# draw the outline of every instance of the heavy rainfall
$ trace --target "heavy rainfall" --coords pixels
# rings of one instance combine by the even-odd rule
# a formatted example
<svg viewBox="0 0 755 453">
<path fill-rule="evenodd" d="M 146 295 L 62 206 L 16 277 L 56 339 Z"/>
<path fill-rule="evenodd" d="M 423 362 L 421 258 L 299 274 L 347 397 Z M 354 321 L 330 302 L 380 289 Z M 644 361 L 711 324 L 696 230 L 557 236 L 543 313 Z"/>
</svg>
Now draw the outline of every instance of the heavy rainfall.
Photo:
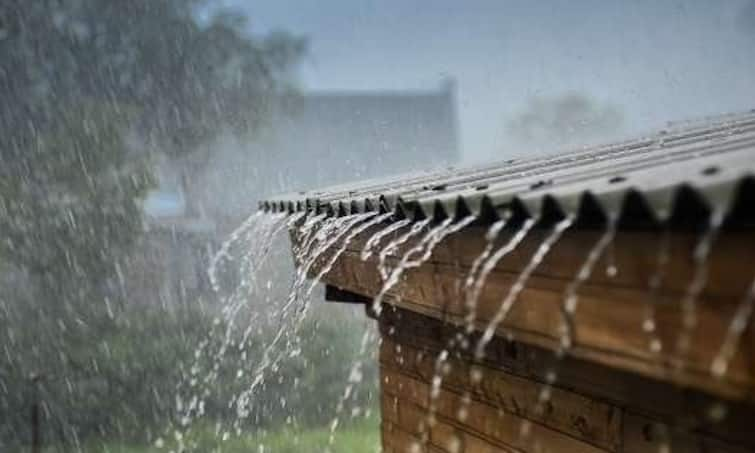
<svg viewBox="0 0 755 453">
<path fill-rule="evenodd" d="M 605 388 L 589 396 L 575 384 L 575 358 L 637 375 L 690 389 L 709 423 L 748 424 L 754 375 L 741 375 L 741 354 L 750 354 L 755 292 L 750 261 L 721 272 L 727 250 L 752 250 L 752 235 L 733 243 L 726 235 L 735 202 L 709 207 L 681 237 L 673 227 L 652 231 L 652 246 L 625 231 L 627 206 L 583 196 L 574 210 L 547 194 L 536 210 L 524 201 L 467 209 L 477 197 L 522 184 L 537 194 L 556 184 L 539 175 L 589 166 L 629 169 L 634 153 L 661 166 L 687 151 L 670 151 L 690 126 L 715 145 L 749 141 L 755 124 L 755 1 L 665 1 L 421 1 L 0 0 L 0 452 L 211 452 L 742 451 L 755 447 L 753 438 L 702 425 L 638 411 L 664 424 L 644 423 L 646 448 L 634 450 L 589 426 L 604 405 L 631 413 L 607 428 L 625 432 L 635 409 Z M 579 321 L 583 302 L 595 311 L 596 291 L 620 288 L 606 298 L 637 301 L 627 342 L 643 365 L 588 354 Z M 749 275 L 714 296 L 739 294 L 723 309 L 716 336 L 702 339 L 697 327 L 708 326 L 709 302 L 724 273 Z M 532 340 L 515 326 L 539 318 L 550 330 L 550 340 Z M 524 311 L 539 293 L 556 294 L 553 315 Z M 498 369 L 489 362 L 531 348 L 525 373 L 510 363 Z M 613 325 L 591 327 L 612 341 L 594 348 L 626 347 Z M 677 439 L 689 431 L 716 439 L 709 451 Z M 565 401 L 580 401 L 586 415 L 564 421 L 558 417 Z M 677 291 L 675 329 L 669 334 L 668 288 Z M 694 377 L 686 358 L 699 352 L 710 361 Z M 584 234 L 586 210 L 595 204 L 602 218 Z M 507 382 L 510 395 L 490 397 L 497 382 Z M 419 393 L 423 410 L 403 410 Z M 402 450 L 396 433 L 413 425 Z M 654 374 L 656 358 L 667 360 L 665 374 Z M 558 247 L 579 250 L 568 264 Z M 743 379 L 749 379 L 749 397 L 736 393 Z M 605 387 L 610 379 L 597 377 L 585 386 Z M 422 345 L 401 343 L 410 336 Z"/>
</svg>

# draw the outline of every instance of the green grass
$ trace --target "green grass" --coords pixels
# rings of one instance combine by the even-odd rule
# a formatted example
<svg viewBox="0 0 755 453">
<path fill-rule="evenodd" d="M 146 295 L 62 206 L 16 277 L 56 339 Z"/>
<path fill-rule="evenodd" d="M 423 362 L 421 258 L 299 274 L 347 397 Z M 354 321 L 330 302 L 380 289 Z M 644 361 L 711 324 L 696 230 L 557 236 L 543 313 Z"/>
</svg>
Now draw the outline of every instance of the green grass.
<svg viewBox="0 0 755 453">
<path fill-rule="evenodd" d="M 329 445 L 330 430 L 326 427 L 295 430 L 289 429 L 231 437 L 225 441 L 221 441 L 211 428 L 195 428 L 186 435 L 184 444 L 193 443 L 194 447 L 188 451 L 199 453 L 256 453 L 260 452 L 271 453 L 318 453 L 322 452 L 339 453 L 371 453 L 380 451 L 379 422 L 377 416 L 353 422 L 339 428 L 336 432 L 333 445 Z M 159 448 L 155 446 L 140 446 L 109 443 L 89 446 L 85 451 L 95 453 L 165 453 L 176 451 L 177 441 L 172 439 Z"/>
</svg>

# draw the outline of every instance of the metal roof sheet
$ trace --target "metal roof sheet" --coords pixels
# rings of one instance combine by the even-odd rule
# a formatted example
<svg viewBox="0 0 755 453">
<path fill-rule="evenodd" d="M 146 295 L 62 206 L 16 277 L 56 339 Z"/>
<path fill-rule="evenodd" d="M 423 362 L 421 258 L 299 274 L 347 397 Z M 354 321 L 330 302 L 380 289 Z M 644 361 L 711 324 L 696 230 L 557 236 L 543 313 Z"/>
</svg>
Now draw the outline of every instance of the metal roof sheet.
<svg viewBox="0 0 755 453">
<path fill-rule="evenodd" d="M 631 224 L 644 214 L 647 222 L 658 224 L 678 218 L 690 218 L 674 214 L 686 209 L 706 213 L 721 210 L 741 216 L 743 202 L 753 200 L 755 168 L 755 110 L 744 114 L 722 116 L 702 124 L 660 131 L 649 136 L 603 146 L 589 147 L 567 153 L 534 159 L 510 160 L 488 165 L 460 169 L 448 168 L 432 172 L 420 172 L 278 196 L 260 203 L 260 209 L 277 212 L 315 211 L 341 215 L 374 210 L 386 212 L 395 211 L 397 218 L 456 217 L 471 214 L 490 220 L 512 214 L 539 217 L 551 214 L 584 217 L 589 215 L 616 216 Z"/>
</svg>

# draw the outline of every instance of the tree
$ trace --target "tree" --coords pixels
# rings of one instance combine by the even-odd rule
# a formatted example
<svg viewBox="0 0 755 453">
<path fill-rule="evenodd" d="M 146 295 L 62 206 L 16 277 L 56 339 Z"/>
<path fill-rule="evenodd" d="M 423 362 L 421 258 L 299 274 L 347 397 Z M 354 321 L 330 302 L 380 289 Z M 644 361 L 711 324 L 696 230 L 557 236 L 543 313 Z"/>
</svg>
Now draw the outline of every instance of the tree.
<svg viewBox="0 0 755 453">
<path fill-rule="evenodd" d="M 507 129 L 510 135 L 522 143 L 538 146 L 562 146 L 568 144 L 582 143 L 599 138 L 606 138 L 620 129 L 623 121 L 623 117 L 620 111 L 614 106 L 609 104 L 603 105 L 585 95 L 576 93 L 569 93 L 561 96 L 551 97 L 536 97 L 530 100 L 526 110 L 507 124 Z"/>
<path fill-rule="evenodd" d="M 45 398 L 45 416 L 56 431 L 46 434 L 74 443 L 83 436 L 121 431 L 120 422 L 97 411 L 109 394 L 127 397 L 136 375 L 122 366 L 104 367 L 103 357 L 113 357 L 108 339 L 135 332 L 119 291 L 120 264 L 142 232 L 141 199 L 151 185 L 150 152 L 191 153 L 225 128 L 240 133 L 254 132 L 277 96 L 292 89 L 292 69 L 305 48 L 303 40 L 279 32 L 260 38 L 249 35 L 244 17 L 224 11 L 203 22 L 196 13 L 205 4 L 198 0 L 34 0 L 8 0 L 0 4 L 0 170 L 0 270 L 9 284 L 0 290 L 0 410 L 12 423 L 9 431 L 0 431 L 0 450 L 24 437 L 25 413 L 30 401 L 30 375 L 43 375 L 36 382 Z"/>
</svg>

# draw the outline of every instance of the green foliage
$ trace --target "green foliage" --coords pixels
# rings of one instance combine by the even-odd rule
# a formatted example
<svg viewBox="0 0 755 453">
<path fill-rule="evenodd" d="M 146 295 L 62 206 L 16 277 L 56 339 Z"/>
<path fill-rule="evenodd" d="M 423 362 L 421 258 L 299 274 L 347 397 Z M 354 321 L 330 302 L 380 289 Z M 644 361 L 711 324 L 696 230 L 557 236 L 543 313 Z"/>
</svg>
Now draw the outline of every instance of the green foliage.
<svg viewBox="0 0 755 453">
<path fill-rule="evenodd" d="M 28 442 L 31 436 L 28 415 L 32 403 L 39 400 L 47 409 L 42 422 L 44 441 L 62 449 L 74 442 L 113 442 L 117 440 L 131 444 L 150 443 L 179 428 L 181 413 L 176 410 L 176 398 L 180 396 L 186 401 L 199 394 L 203 397 L 205 412 L 190 425 L 189 433 L 198 429 L 204 443 L 217 442 L 220 437 L 200 429 L 204 426 L 222 427 L 223 432 L 232 430 L 237 414 L 228 406 L 233 396 L 248 386 L 253 376 L 247 374 L 239 375 L 238 370 L 253 369 L 259 361 L 265 335 L 247 347 L 244 354 L 233 346 L 219 362 L 214 354 L 195 356 L 196 347 L 206 341 L 213 345 L 207 350 L 217 351 L 223 335 L 212 335 L 226 326 L 217 323 L 211 314 L 192 309 L 174 311 L 141 307 L 124 311 L 112 318 L 89 321 L 87 328 L 62 330 L 51 326 L 58 341 L 67 346 L 64 351 L 40 351 L 40 356 L 51 360 L 56 352 L 65 356 L 56 365 L 55 371 L 43 374 L 36 380 L 12 367 L 2 379 L 4 391 L 0 391 L 0 413 L 11 414 L 0 430 L 0 447 L 7 448 Z M 374 406 L 377 371 L 373 361 L 358 354 L 362 327 L 330 308 L 303 323 L 299 353 L 287 356 L 276 369 L 269 372 L 264 384 L 254 394 L 253 413 L 239 425 L 247 433 L 266 428 L 274 430 L 283 425 L 305 429 L 327 426 L 336 415 L 336 406 L 344 391 L 352 364 L 358 359 L 366 360 L 363 374 L 339 419 L 348 426 Z M 20 328 L 8 317 L 0 317 L 0 327 L 13 339 L 15 347 L 38 348 L 38 329 Z M 186 384 L 190 366 L 195 366 L 201 371 L 195 375 L 199 381 L 209 376 L 216 363 L 219 367 L 211 392 L 203 395 L 197 387 L 176 386 L 182 382 Z M 12 366 L 21 366 L 25 355 L 11 361 Z M 192 451 L 211 451 L 200 448 Z"/>
<path fill-rule="evenodd" d="M 279 92 L 289 88 L 290 68 L 304 50 L 304 41 L 281 32 L 255 39 L 245 32 L 246 20 L 243 16 L 226 11 L 202 22 L 196 20 L 196 13 L 207 2 L 195 0 L 131 0 L 127 2 L 104 0 L 82 0 L 63 2 L 55 0 L 9 0 L 0 5 L 1 30 L 0 59 L 9 70 L 0 71 L 0 94 L 5 102 L 0 117 L 1 130 L 15 130 L 14 134 L 31 133 L 49 123 L 56 123 L 59 117 L 83 99 L 93 99 L 118 108 L 139 107 L 137 128 L 142 138 L 162 151 L 188 152 L 200 142 L 212 138 L 220 128 L 230 125 L 238 131 L 248 130 L 264 118 L 268 101 Z M 12 141 L 24 150 L 23 141 L 13 136 Z"/>
<path fill-rule="evenodd" d="M 337 430 L 334 437 L 332 445 L 329 443 L 330 431 L 327 427 L 321 427 L 297 429 L 289 427 L 267 432 L 263 431 L 231 437 L 223 442 L 211 427 L 196 427 L 186 434 L 184 445 L 187 441 L 195 444 L 195 451 L 209 453 L 245 453 L 259 451 L 260 445 L 264 445 L 264 451 L 279 453 L 320 452 L 343 453 L 367 453 L 380 451 L 379 428 L 379 418 L 375 414 L 367 418 L 361 418 Z M 174 437 L 162 442 L 162 447 L 122 444 L 93 442 L 84 450 L 93 453 L 164 453 L 170 451 L 175 451 L 178 443 Z"/>
<path fill-rule="evenodd" d="M 144 439 L 170 421 L 181 363 L 211 327 L 205 315 L 192 312 L 171 313 L 138 305 L 124 296 L 122 264 L 143 234 L 141 200 L 152 184 L 150 153 L 190 153 L 226 128 L 249 133 L 265 118 L 268 105 L 291 86 L 290 69 L 304 50 L 303 40 L 281 33 L 259 38 L 246 34 L 244 17 L 228 13 L 200 22 L 196 13 L 204 2 L 193 0 L 34 0 L 10 0 L 0 3 L 0 177 L 0 445 L 3 452 L 29 440 L 28 410 L 33 401 L 41 401 L 46 440 L 72 446 L 91 436 Z"/>
</svg>

